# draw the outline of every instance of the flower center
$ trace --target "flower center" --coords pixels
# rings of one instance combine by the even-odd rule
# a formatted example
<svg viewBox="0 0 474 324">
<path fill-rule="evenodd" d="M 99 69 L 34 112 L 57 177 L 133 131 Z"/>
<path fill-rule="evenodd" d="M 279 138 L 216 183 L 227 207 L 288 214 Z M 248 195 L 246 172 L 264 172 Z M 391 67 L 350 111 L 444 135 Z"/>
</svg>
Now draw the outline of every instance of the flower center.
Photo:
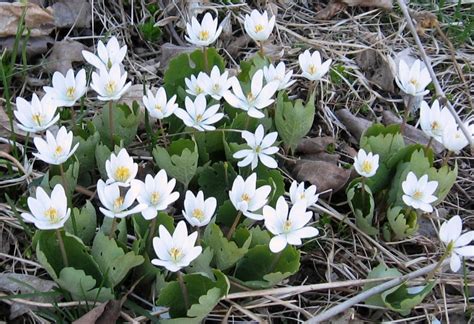
<svg viewBox="0 0 474 324">
<path fill-rule="evenodd" d="M 121 206 L 122 207 L 124 200 L 125 199 L 121 196 L 119 197 L 114 200 L 114 204 L 113 205 L 115 211 L 120 210 Z"/>
<path fill-rule="evenodd" d="M 74 99 L 75 91 L 75 87 L 68 87 L 66 90 L 66 96 L 71 99 Z"/>
<path fill-rule="evenodd" d="M 155 109 L 161 112 L 162 112 L 162 106 L 158 104 L 156 104 L 155 107 Z"/>
<path fill-rule="evenodd" d="M 260 32 L 264 30 L 264 26 L 261 24 L 257 24 L 255 27 L 255 31 L 256 33 Z"/>
<path fill-rule="evenodd" d="M 43 122 L 43 116 L 42 118 L 41 114 L 33 114 L 32 116 L 32 120 L 39 126 L 41 126 L 42 120 Z"/>
<path fill-rule="evenodd" d="M 220 85 L 216 83 L 215 83 L 212 88 L 212 89 L 214 92 L 218 92 L 220 89 Z"/>
<path fill-rule="evenodd" d="M 442 127 L 441 126 L 438 122 L 439 121 L 433 121 L 431 124 L 432 131 L 433 130 L 438 130 Z"/>
<path fill-rule="evenodd" d="M 116 89 L 116 82 L 112 80 L 110 81 L 105 85 L 105 89 L 108 94 L 110 95 L 114 93 L 115 93 Z"/>
<path fill-rule="evenodd" d="M 198 34 L 198 39 L 202 41 L 205 41 L 209 39 L 209 31 L 205 30 L 201 30 Z"/>
<path fill-rule="evenodd" d="M 254 101 L 255 99 L 254 94 L 253 96 L 252 92 L 249 92 L 246 97 L 248 102 L 250 103 Z"/>
<path fill-rule="evenodd" d="M 257 154 L 261 153 L 262 149 L 260 145 L 258 145 L 255 147 L 255 151 Z"/>
<path fill-rule="evenodd" d="M 241 199 L 243 201 L 248 202 L 246 203 L 250 202 L 251 198 L 250 197 L 247 193 L 243 193 L 245 194 L 242 194 Z"/>
<path fill-rule="evenodd" d="M 414 88 L 418 88 L 419 83 L 417 79 L 412 79 L 408 82 L 410 83 L 414 86 L 416 87 Z"/>
<path fill-rule="evenodd" d="M 195 88 L 195 92 L 196 94 L 200 94 L 203 93 L 203 89 L 198 85 L 196 85 Z"/>
<path fill-rule="evenodd" d="M 51 224 L 55 224 L 59 222 L 60 220 L 58 216 L 58 212 L 56 208 L 51 207 L 44 212 L 44 216 L 48 219 Z"/>
<path fill-rule="evenodd" d="M 290 220 L 286 220 L 283 225 L 283 232 L 287 233 L 287 232 L 291 231 L 292 227 L 292 222 Z"/>
<path fill-rule="evenodd" d="M 303 192 L 301 193 L 299 198 L 302 200 L 306 198 L 305 196 L 305 192 Z"/>
<path fill-rule="evenodd" d="M 309 73 L 311 74 L 315 74 L 317 71 L 317 69 L 315 65 L 313 64 L 312 63 L 309 67 Z"/>
<path fill-rule="evenodd" d="M 196 117 L 196 121 L 199 122 L 201 122 L 203 119 L 203 115 L 202 114 L 198 114 Z"/>
<path fill-rule="evenodd" d="M 372 163 L 370 161 L 366 160 L 362 163 L 362 165 L 361 169 L 366 173 L 370 173 L 372 171 L 373 167 Z"/>
<path fill-rule="evenodd" d="M 57 156 L 61 155 L 63 153 L 63 149 L 62 147 L 58 145 L 55 150 L 54 154 Z"/>
<path fill-rule="evenodd" d="M 160 196 L 161 195 L 157 192 L 153 192 L 151 195 L 150 202 L 154 205 L 155 205 L 159 202 Z"/>
<path fill-rule="evenodd" d="M 120 166 L 116 169 L 115 174 L 115 178 L 117 181 L 124 182 L 130 177 L 130 169 L 124 166 Z"/>
<path fill-rule="evenodd" d="M 417 200 L 421 200 L 423 197 L 423 192 L 418 190 L 416 190 L 413 195 L 413 198 Z"/>
<path fill-rule="evenodd" d="M 195 209 L 194 209 L 192 213 L 193 217 L 199 220 L 200 221 L 202 221 L 205 215 L 204 214 L 204 213 L 201 209 L 197 208 Z"/>
<path fill-rule="evenodd" d="M 169 254 L 174 262 L 178 262 L 181 258 L 183 253 L 182 253 L 181 249 L 173 247 L 169 250 Z"/>
</svg>

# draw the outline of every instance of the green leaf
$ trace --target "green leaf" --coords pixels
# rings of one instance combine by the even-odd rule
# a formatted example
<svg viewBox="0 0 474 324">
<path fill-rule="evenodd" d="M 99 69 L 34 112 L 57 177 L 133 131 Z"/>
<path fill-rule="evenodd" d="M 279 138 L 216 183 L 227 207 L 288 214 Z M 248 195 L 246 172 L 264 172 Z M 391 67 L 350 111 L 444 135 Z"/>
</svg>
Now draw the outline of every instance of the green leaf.
<svg viewBox="0 0 474 324">
<path fill-rule="evenodd" d="M 285 191 L 285 187 L 284 178 L 280 171 L 276 169 L 270 169 L 266 167 L 262 164 L 260 164 L 255 171 L 258 175 L 257 180 L 257 187 L 264 185 L 269 185 L 271 188 L 271 192 L 268 199 L 268 204 L 274 207 L 276 204 L 276 202 L 280 196 L 284 195 Z"/>
<path fill-rule="evenodd" d="M 388 209 L 387 214 L 387 218 L 390 229 L 393 234 L 388 237 L 385 237 L 386 240 L 401 240 L 406 238 L 412 235 L 417 231 L 418 227 L 417 219 L 417 215 L 416 211 L 410 210 L 404 210 L 403 207 L 395 206 Z"/>
<path fill-rule="evenodd" d="M 64 173 L 64 177 L 66 182 L 65 192 L 68 197 L 72 197 L 72 195 L 74 192 L 78 180 L 80 163 L 76 161 L 72 163 Z M 64 188 L 63 181 L 63 179 L 60 175 L 56 175 L 52 177 L 52 178 L 49 182 L 49 188 L 52 190 L 57 184 L 61 184 Z"/>
<path fill-rule="evenodd" d="M 438 199 L 432 204 L 434 206 L 442 202 L 446 197 L 450 191 L 456 181 L 458 173 L 457 161 L 453 169 L 451 169 L 448 165 L 444 166 L 439 169 L 433 168 L 435 167 L 430 168 L 427 172 L 429 180 L 438 182 L 438 186 L 436 192 L 435 190 L 435 195 Z"/>
<path fill-rule="evenodd" d="M 209 224 L 206 228 L 203 239 L 205 245 L 211 248 L 214 254 L 213 262 L 216 267 L 221 270 L 225 270 L 231 267 L 245 255 L 248 251 L 249 246 L 251 242 L 251 236 L 245 241 L 243 245 L 239 247 L 236 243 L 232 241 L 228 241 L 224 236 L 221 230 L 218 225 L 214 224 Z"/>
<path fill-rule="evenodd" d="M 216 219 L 216 223 L 220 225 L 224 225 L 228 227 L 230 227 L 232 224 L 237 214 L 237 211 L 230 200 L 226 200 L 221 204 L 220 205 L 218 208 Z"/>
<path fill-rule="evenodd" d="M 237 264 L 234 277 L 247 286 L 255 289 L 264 288 L 268 288 L 277 284 L 286 278 L 295 273 L 299 270 L 300 262 L 300 252 L 294 247 L 289 245 L 280 253 L 276 254 L 272 253 L 267 245 L 257 245 L 249 250 L 243 258 Z"/>
<path fill-rule="evenodd" d="M 136 236 L 141 238 L 145 238 L 146 234 L 150 229 L 151 220 L 145 220 L 141 214 L 136 214 L 131 217 L 133 222 L 134 230 Z M 152 233 L 152 235 L 157 235 L 155 234 L 158 229 L 160 225 L 164 225 L 167 230 L 171 233 L 174 231 L 174 218 L 165 212 L 158 212 L 156 219 L 155 233 Z"/>
<path fill-rule="evenodd" d="M 190 306 L 188 311 L 183 303 L 184 298 L 178 282 L 174 281 L 168 283 L 161 289 L 157 305 L 169 307 L 169 313 L 172 318 L 180 318 L 176 323 L 186 323 L 186 319 L 182 319 L 179 317 L 189 316 L 196 320 L 202 320 L 217 304 L 221 297 L 228 293 L 229 287 L 229 283 L 227 278 L 223 273 L 218 270 L 214 270 L 215 281 L 201 274 L 187 274 L 182 277 L 187 289 Z M 219 289 L 219 294 L 217 294 L 214 289 Z M 202 300 L 201 296 L 206 296 Z"/>
<path fill-rule="evenodd" d="M 412 309 L 416 306 L 420 304 L 423 300 L 431 291 L 437 282 L 434 280 L 428 284 L 424 286 L 412 287 L 408 287 L 405 283 L 388 290 L 382 293 L 381 297 L 386 307 L 399 313 L 403 316 L 409 315 Z"/>
<path fill-rule="evenodd" d="M 210 265 L 214 256 L 212 251 L 210 247 L 206 247 L 203 251 L 186 269 L 186 273 L 198 273 L 203 275 L 213 280 L 215 280 L 214 276 L 213 271 Z"/>
<path fill-rule="evenodd" d="M 88 275 L 82 270 L 75 269 L 75 268 L 68 267 L 63 269 L 62 269 L 57 280 L 58 283 L 61 287 L 69 292 L 74 300 L 81 300 L 105 302 L 106 301 L 116 299 L 111 289 L 106 287 L 97 287 L 97 282 L 92 276 Z"/>
<path fill-rule="evenodd" d="M 199 156 L 197 146 L 195 142 L 190 140 L 181 139 L 173 142 L 167 150 L 157 145 L 153 151 L 153 155 L 156 162 L 160 169 L 165 169 L 167 173 L 170 177 L 176 178 L 176 180 L 180 182 L 186 187 L 195 175 L 197 170 L 197 164 Z"/>
<path fill-rule="evenodd" d="M 388 267 L 384 264 L 381 263 L 376 267 L 372 269 L 372 271 L 368 273 L 367 279 L 373 279 L 391 277 L 398 277 L 402 275 L 397 269 Z M 370 297 L 365 301 L 366 304 L 375 306 L 384 307 L 385 305 L 380 293 Z M 373 283 L 368 283 L 364 285 L 363 292 L 379 285 L 379 283 L 375 282 Z"/>
<path fill-rule="evenodd" d="M 67 221 L 65 224 L 65 228 L 69 233 L 73 233 L 73 226 L 72 217 L 75 217 L 77 231 L 77 235 L 81 240 L 87 244 L 90 243 L 96 231 L 97 222 L 96 211 L 89 199 L 80 211 L 78 208 L 73 208 L 72 212 L 73 214 Z"/>
<path fill-rule="evenodd" d="M 126 253 L 119 247 L 114 239 L 110 239 L 101 232 L 98 232 L 94 240 L 92 248 L 92 255 L 97 262 L 101 270 L 105 275 L 107 286 L 114 287 L 126 276 L 131 269 L 143 263 L 144 259 L 141 255 L 136 255 L 133 251 Z"/>
<path fill-rule="evenodd" d="M 352 186 L 348 187 L 346 194 L 348 203 L 355 217 L 357 227 L 358 227 L 367 234 L 372 236 L 378 234 L 378 229 L 373 226 L 373 221 L 375 204 L 374 199 L 372 193 L 370 189 L 367 185 L 364 185 L 360 182 L 355 182 Z"/>
<path fill-rule="evenodd" d="M 227 162 L 218 162 L 204 168 L 199 172 L 198 183 L 200 187 L 204 193 L 205 197 L 216 197 L 218 204 L 216 205 L 220 206 L 223 202 L 229 198 L 228 193 L 232 186 L 233 182 L 237 175 L 237 174 L 231 165 Z"/>
<path fill-rule="evenodd" d="M 98 170 L 100 174 L 102 179 L 108 179 L 108 176 L 105 167 L 106 160 L 110 159 L 111 151 L 106 145 L 100 143 L 96 145 L 95 152 L 95 157 L 97 165 Z"/>
<path fill-rule="evenodd" d="M 137 133 L 138 126 L 141 119 L 140 109 L 138 103 L 134 102 L 131 109 L 127 104 L 114 104 L 112 109 L 114 138 L 114 143 L 119 144 L 122 140 L 125 147 L 131 144 Z M 93 124 L 100 134 L 101 141 L 111 149 L 112 149 L 112 144 L 110 135 L 109 108 L 108 104 L 102 108 L 102 113 L 95 116 L 93 120 Z"/>
<path fill-rule="evenodd" d="M 75 136 L 73 141 L 75 146 L 75 142 L 80 144 L 74 154 L 78 161 L 80 161 L 80 165 L 79 174 L 83 174 L 93 172 L 96 166 L 95 155 L 96 147 L 100 139 L 100 136 L 98 132 L 94 132 L 93 135 L 85 134 L 88 135 L 85 139 L 80 136 Z"/>
<path fill-rule="evenodd" d="M 289 147 L 292 152 L 294 152 L 298 144 L 305 135 L 310 131 L 313 124 L 315 112 L 315 106 L 314 104 L 315 98 L 314 92 L 309 99 L 308 103 L 304 106 L 302 100 L 297 100 L 293 103 L 289 100 L 285 92 L 279 92 L 277 102 L 275 116 L 275 124 L 279 135 L 287 147 Z"/>
<path fill-rule="evenodd" d="M 126 244 L 127 240 L 127 223 L 125 218 L 122 219 L 118 218 L 116 220 L 117 224 L 116 225 L 116 233 L 118 230 L 117 241 Z M 103 220 L 102 226 L 100 227 L 100 231 L 106 235 L 109 235 L 110 230 L 111 230 L 113 219 L 108 217 L 104 217 Z"/>
</svg>

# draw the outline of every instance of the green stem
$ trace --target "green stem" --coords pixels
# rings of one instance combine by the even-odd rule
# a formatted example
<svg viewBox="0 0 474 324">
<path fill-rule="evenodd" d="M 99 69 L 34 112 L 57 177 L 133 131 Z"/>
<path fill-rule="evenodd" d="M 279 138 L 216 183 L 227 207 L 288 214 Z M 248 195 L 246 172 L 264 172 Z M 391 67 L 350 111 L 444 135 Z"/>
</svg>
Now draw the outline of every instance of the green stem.
<svg viewBox="0 0 474 324">
<path fill-rule="evenodd" d="M 62 182 L 62 184 L 66 193 L 67 196 L 69 192 L 69 187 L 66 179 L 64 170 L 63 165 L 64 164 L 59 164 L 60 173 Z M 73 232 L 77 237 L 77 225 L 75 216 L 73 212 L 71 213 L 71 217 L 73 228 Z M 71 200 L 72 202 L 72 198 L 71 196 Z"/>
<path fill-rule="evenodd" d="M 189 304 L 189 296 L 187 288 L 184 282 L 183 274 L 180 270 L 179 272 L 178 270 L 177 275 L 178 282 L 182 291 L 183 296 L 184 300 L 184 305 L 185 303 L 186 310 L 188 310 L 190 305 Z"/>
<path fill-rule="evenodd" d="M 226 236 L 227 240 L 230 240 L 240 220 L 242 213 L 243 212 L 239 211 L 233 223 Z"/>
<path fill-rule="evenodd" d="M 208 56 L 208 51 L 206 46 L 204 46 L 202 50 L 203 50 L 204 64 L 204 68 L 206 73 L 207 73 L 209 69 Z"/>
<path fill-rule="evenodd" d="M 366 178 L 364 177 L 362 177 L 361 184 L 361 191 L 362 201 L 362 205 L 365 206 L 365 195 L 366 197 L 365 186 Z"/>
<path fill-rule="evenodd" d="M 115 216 L 112 220 L 111 228 L 109 234 L 109 239 L 114 239 L 115 237 L 115 232 L 117 223 L 116 218 Z"/>
<path fill-rule="evenodd" d="M 112 150 L 113 151 L 115 147 L 114 136 L 114 129 L 113 110 L 113 102 L 111 101 L 109 101 L 109 126 Z"/>
<path fill-rule="evenodd" d="M 448 164 L 449 159 L 453 152 L 452 151 L 448 151 L 444 157 L 443 159 L 442 166 L 447 166 Z"/>
<path fill-rule="evenodd" d="M 405 128 L 407 124 L 407 121 L 411 112 L 414 103 L 414 99 L 415 97 L 411 95 L 409 95 L 405 110 L 402 123 L 400 129 L 401 134 L 403 135 L 404 133 Z"/>
<path fill-rule="evenodd" d="M 164 144 L 165 148 L 168 148 L 168 144 L 167 142 L 166 135 L 163 124 L 161 119 L 158 119 L 159 126 L 161 130 L 161 134 L 162 140 Z"/>
<path fill-rule="evenodd" d="M 259 44 L 259 53 L 262 58 L 266 57 L 265 56 L 263 44 L 263 41 L 258 42 Z"/>
<path fill-rule="evenodd" d="M 433 141 L 433 137 L 430 137 L 429 141 L 426 146 L 425 149 L 425 151 L 429 150 L 431 147 Z"/>
<path fill-rule="evenodd" d="M 152 219 L 150 226 L 149 238 L 150 245 L 152 244 L 154 232 L 155 232 L 157 221 L 157 217 L 159 216 L 156 216 L 156 217 Z"/>
<path fill-rule="evenodd" d="M 64 267 L 68 267 L 69 265 L 67 256 L 64 243 L 62 237 L 61 233 L 59 228 L 57 229 L 56 230 L 56 235 L 58 240 L 58 244 L 60 249 L 64 265 Z"/>
</svg>

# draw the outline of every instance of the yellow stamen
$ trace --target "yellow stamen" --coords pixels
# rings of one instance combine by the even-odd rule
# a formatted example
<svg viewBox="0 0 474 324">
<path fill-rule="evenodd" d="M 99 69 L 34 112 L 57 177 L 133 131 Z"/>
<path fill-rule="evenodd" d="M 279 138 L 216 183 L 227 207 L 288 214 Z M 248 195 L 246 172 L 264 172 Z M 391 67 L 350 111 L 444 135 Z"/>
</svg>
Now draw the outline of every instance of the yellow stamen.
<svg viewBox="0 0 474 324">
<path fill-rule="evenodd" d="M 309 67 L 309 73 L 311 74 L 315 74 L 317 71 L 317 69 L 315 65 L 311 64 Z"/>
<path fill-rule="evenodd" d="M 437 130 L 441 128 L 441 126 L 437 121 L 433 121 L 431 124 L 432 131 L 433 130 Z"/>
<path fill-rule="evenodd" d="M 253 92 L 249 92 L 246 97 L 247 97 L 247 101 L 250 102 L 254 101 L 255 99 L 255 98 L 252 93 Z"/>
<path fill-rule="evenodd" d="M 151 199 L 150 200 L 153 205 L 155 205 L 159 202 L 160 196 L 161 195 L 157 192 L 153 192 L 151 195 Z"/>
<path fill-rule="evenodd" d="M 216 92 L 218 92 L 220 88 L 220 85 L 216 83 L 216 84 L 213 85 L 212 90 Z"/>
<path fill-rule="evenodd" d="M 362 168 L 361 166 L 362 171 L 366 173 L 370 173 L 373 169 L 373 166 L 371 162 L 367 160 L 364 160 L 362 164 Z"/>
<path fill-rule="evenodd" d="M 305 199 L 305 193 L 304 192 L 300 194 L 300 199 Z"/>
<path fill-rule="evenodd" d="M 195 92 L 196 94 L 200 94 L 203 93 L 204 90 L 199 86 L 196 86 L 195 88 Z"/>
<path fill-rule="evenodd" d="M 124 201 L 124 198 L 121 196 L 119 197 L 114 200 L 114 204 L 113 205 L 115 210 L 119 210 L 121 208 Z"/>
<path fill-rule="evenodd" d="M 292 226 L 292 222 L 290 220 L 286 220 L 283 225 L 283 231 L 285 232 L 289 232 L 291 230 Z"/>
<path fill-rule="evenodd" d="M 255 151 L 258 155 L 260 153 L 262 149 L 260 145 L 258 145 L 257 147 L 256 145 Z"/>
<path fill-rule="evenodd" d="M 108 94 L 113 94 L 116 90 L 116 82 L 112 80 L 110 81 L 105 85 L 105 89 Z"/>
<path fill-rule="evenodd" d="M 43 117 L 39 114 L 34 114 L 32 115 L 32 119 L 37 125 L 41 126 L 42 120 L 43 122 Z"/>
<path fill-rule="evenodd" d="M 248 203 L 251 199 L 250 196 L 246 193 L 244 193 L 243 195 L 242 193 L 241 200 L 246 202 Z"/>
<path fill-rule="evenodd" d="M 130 169 L 124 166 L 120 166 L 116 169 L 115 174 L 115 178 L 117 181 L 124 182 L 130 177 Z"/>
<path fill-rule="evenodd" d="M 63 149 L 62 147 L 58 145 L 55 150 L 55 155 L 58 156 L 62 154 L 63 150 Z"/>
<path fill-rule="evenodd" d="M 205 30 L 201 30 L 198 34 L 198 39 L 202 41 L 205 41 L 209 39 L 209 31 Z"/>
<path fill-rule="evenodd" d="M 66 90 L 66 96 L 69 98 L 73 99 L 75 94 L 75 87 L 68 87 Z"/>
<path fill-rule="evenodd" d="M 55 224 L 59 222 L 60 220 L 58 216 L 58 212 L 56 208 L 51 207 L 44 212 L 44 216 L 48 219 L 51 224 Z"/>
<path fill-rule="evenodd" d="M 196 121 L 199 122 L 201 122 L 203 120 L 203 116 L 200 114 L 199 113 L 196 117 Z"/>
<path fill-rule="evenodd" d="M 421 200 L 423 196 L 423 192 L 422 192 L 418 190 L 413 194 L 413 198 L 417 200 Z"/>
<path fill-rule="evenodd" d="M 261 24 L 259 24 L 255 26 L 255 31 L 256 33 L 260 32 L 264 30 L 264 26 Z"/>
<path fill-rule="evenodd" d="M 194 209 L 192 213 L 193 217 L 199 220 L 200 221 L 202 221 L 205 215 L 204 214 L 204 213 L 201 209 L 197 208 L 195 209 Z"/>
<path fill-rule="evenodd" d="M 161 112 L 162 110 L 162 106 L 157 104 L 156 106 L 155 104 L 155 109 Z"/>
<path fill-rule="evenodd" d="M 182 256 L 182 250 L 174 247 L 169 250 L 170 257 L 171 255 L 172 260 L 176 262 L 180 260 Z"/>
<path fill-rule="evenodd" d="M 419 83 L 417 79 L 412 79 L 408 82 L 410 83 L 416 87 L 418 87 Z"/>
</svg>

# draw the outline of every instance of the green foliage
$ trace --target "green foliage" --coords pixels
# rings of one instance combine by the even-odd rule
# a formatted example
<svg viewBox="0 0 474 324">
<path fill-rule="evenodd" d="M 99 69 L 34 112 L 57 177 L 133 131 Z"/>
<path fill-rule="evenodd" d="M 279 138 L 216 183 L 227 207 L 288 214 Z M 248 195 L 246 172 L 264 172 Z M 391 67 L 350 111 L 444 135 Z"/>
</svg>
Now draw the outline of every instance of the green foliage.
<svg viewBox="0 0 474 324">
<path fill-rule="evenodd" d="M 213 257 L 213 253 L 210 247 L 206 247 L 203 251 L 186 269 L 187 274 L 188 273 L 198 273 L 207 277 L 213 280 L 215 280 L 214 274 L 211 265 L 210 265 L 212 261 Z"/>
<path fill-rule="evenodd" d="M 410 209 L 406 210 L 399 206 L 395 206 L 388 209 L 387 213 L 387 217 L 388 223 L 385 224 L 384 229 L 384 238 L 388 241 L 402 240 L 412 235 L 417 231 L 418 227 L 417 218 L 417 212 Z"/>
<path fill-rule="evenodd" d="M 269 185 L 271 188 L 271 192 L 269 196 L 268 203 L 269 205 L 274 206 L 276 205 L 276 202 L 280 196 L 284 195 L 285 191 L 285 187 L 284 178 L 280 171 L 276 169 L 270 169 L 266 167 L 261 163 L 256 169 L 257 175 L 258 175 L 257 182 L 257 187 L 265 185 Z"/>
<path fill-rule="evenodd" d="M 77 235 L 83 242 L 87 244 L 91 242 L 95 234 L 97 223 L 96 211 L 89 199 L 80 211 L 78 208 L 73 208 L 72 211 L 73 217 L 75 218 L 77 231 Z M 65 225 L 65 229 L 70 233 L 73 233 L 72 215 L 67 221 Z"/>
<path fill-rule="evenodd" d="M 355 216 L 357 226 L 368 235 L 378 235 L 378 229 L 373 226 L 374 210 L 375 204 L 372 192 L 368 186 L 359 182 L 349 187 L 346 193 L 348 203 L 352 211 Z"/>
<path fill-rule="evenodd" d="M 97 168 L 101 176 L 101 178 L 106 179 L 108 178 L 107 173 L 105 167 L 106 160 L 108 160 L 112 151 L 105 145 L 99 143 L 95 148 L 95 159 L 97 163 Z"/>
<path fill-rule="evenodd" d="M 115 287 L 128 273 L 131 269 L 143 263 L 144 259 L 142 256 L 138 255 L 131 251 L 126 253 L 119 247 L 114 239 L 110 239 L 101 232 L 98 232 L 94 240 L 92 248 L 92 254 L 102 272 L 105 276 L 105 280 L 108 287 Z"/>
<path fill-rule="evenodd" d="M 100 140 L 100 136 L 98 132 L 94 130 L 94 133 L 90 134 L 86 133 L 85 137 L 79 136 L 75 136 L 73 143 L 79 143 L 79 146 L 74 154 L 78 161 L 80 161 L 80 166 L 79 173 L 81 176 L 85 174 L 89 173 L 95 169 L 96 164 L 95 157 L 96 147 Z M 91 122 L 90 127 L 94 128 Z"/>
<path fill-rule="evenodd" d="M 115 298 L 111 289 L 106 287 L 97 287 L 98 285 L 97 281 L 91 276 L 86 274 L 84 271 L 69 267 L 67 267 L 62 269 L 57 280 L 56 280 L 61 287 L 69 292 L 74 300 L 83 300 L 104 302 L 115 299 Z"/>
<path fill-rule="evenodd" d="M 381 263 L 370 271 L 366 279 L 388 278 L 389 277 L 398 277 L 402 275 L 397 269 L 388 267 L 384 264 Z M 385 305 L 380 293 L 366 299 L 365 304 L 372 305 L 382 307 L 386 306 Z M 363 292 L 379 285 L 379 283 L 375 282 L 373 283 L 368 283 L 364 285 Z"/>
<path fill-rule="evenodd" d="M 149 42 L 154 42 L 158 41 L 161 37 L 162 35 L 162 31 L 160 27 L 156 26 L 153 18 L 150 18 L 145 22 L 139 25 L 138 27 L 144 39 L 145 40 Z"/>
<path fill-rule="evenodd" d="M 268 288 L 279 283 L 284 279 L 297 272 L 300 265 L 300 252 L 292 246 L 287 246 L 281 253 L 275 254 L 271 252 L 267 244 L 263 245 L 257 245 L 249 250 L 241 260 L 237 264 L 234 276 L 240 282 L 251 288 L 256 289 Z"/>
<path fill-rule="evenodd" d="M 186 187 L 192 179 L 196 173 L 198 160 L 199 156 L 197 146 L 193 140 L 181 139 L 173 142 L 167 150 L 157 145 L 153 151 L 153 156 L 157 164 L 161 169 L 165 169 L 168 175 L 175 178 Z"/>
<path fill-rule="evenodd" d="M 203 275 L 197 273 L 184 275 L 183 280 L 187 289 L 190 306 L 188 311 L 183 303 L 184 298 L 178 282 L 174 281 L 168 283 L 161 289 L 157 305 L 169 307 L 169 312 L 172 318 L 178 318 L 175 323 L 185 323 L 187 319 L 182 319 L 179 317 L 189 316 L 199 323 L 217 304 L 221 297 L 228 293 L 229 287 L 229 283 L 227 278 L 221 271 L 215 270 L 213 272 L 216 280 L 213 280 Z"/>
<path fill-rule="evenodd" d="M 287 95 L 283 92 L 279 92 L 277 102 L 275 116 L 275 124 L 279 135 L 287 147 L 289 147 L 292 152 L 294 152 L 298 144 L 301 140 L 312 128 L 315 112 L 315 106 L 314 104 L 315 98 L 314 92 L 309 99 L 307 104 L 303 105 L 303 100 L 297 100 L 293 103 L 289 101 Z"/>
<path fill-rule="evenodd" d="M 228 192 L 231 188 L 234 180 L 236 178 L 237 174 L 233 168 L 229 163 L 225 162 L 217 162 L 210 166 L 206 166 L 199 172 L 198 183 L 201 189 L 203 190 L 205 197 L 215 197 L 219 206 L 226 200 L 228 199 Z"/>
<path fill-rule="evenodd" d="M 228 241 L 224 236 L 219 226 L 215 224 L 209 224 L 206 228 L 203 239 L 204 244 L 210 247 L 214 253 L 213 264 L 217 268 L 221 270 L 225 270 L 233 266 L 238 261 L 248 252 L 251 241 L 251 236 L 242 244 L 244 245 L 238 246 L 234 241 Z"/>
<path fill-rule="evenodd" d="M 61 184 L 64 188 L 67 196 L 71 197 L 74 192 L 77 182 L 79 174 L 79 169 L 80 165 L 77 161 L 70 164 L 70 165 L 64 173 L 64 178 L 60 175 L 55 175 L 48 181 L 49 170 L 45 177 L 43 177 L 41 185 L 45 191 L 50 192 L 57 184 Z M 65 185 L 63 184 L 65 179 Z"/>
</svg>

